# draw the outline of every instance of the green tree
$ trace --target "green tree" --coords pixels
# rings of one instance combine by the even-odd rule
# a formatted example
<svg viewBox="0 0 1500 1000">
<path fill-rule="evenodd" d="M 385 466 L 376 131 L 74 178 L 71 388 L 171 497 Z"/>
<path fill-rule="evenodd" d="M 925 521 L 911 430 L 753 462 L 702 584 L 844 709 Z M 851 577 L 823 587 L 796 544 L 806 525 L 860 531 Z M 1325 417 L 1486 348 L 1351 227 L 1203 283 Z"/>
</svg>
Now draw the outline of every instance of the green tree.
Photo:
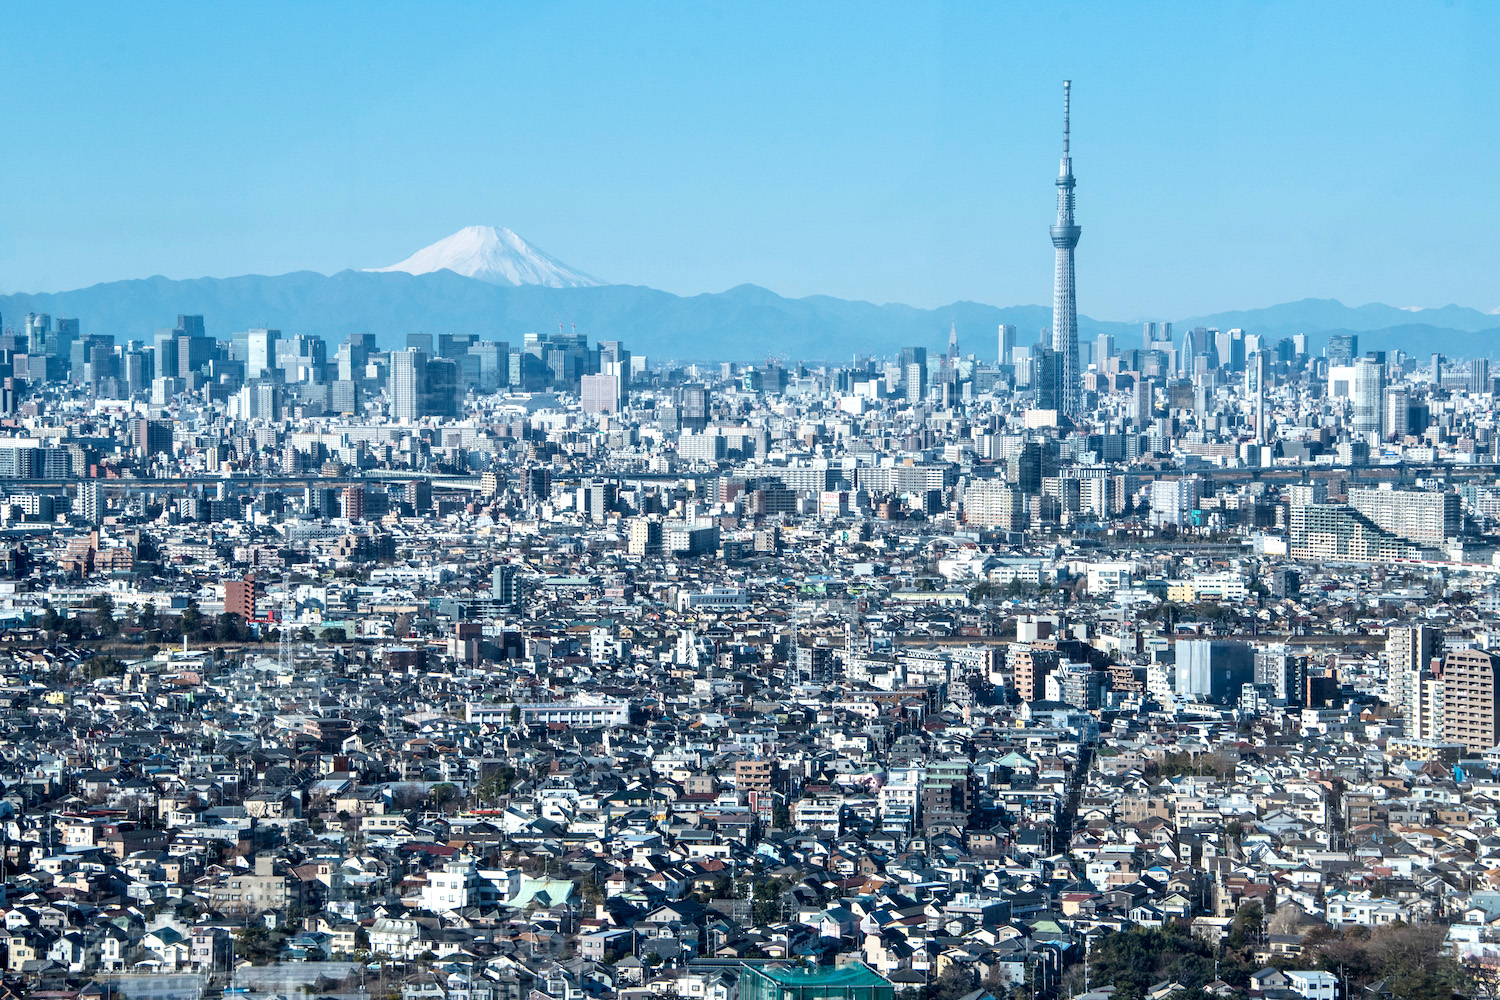
<svg viewBox="0 0 1500 1000">
<path fill-rule="evenodd" d="M 1242 950 L 1257 938 L 1264 926 L 1264 915 L 1263 908 L 1259 900 L 1247 900 L 1241 904 L 1232 920 L 1226 942 L 1227 947 L 1236 951 Z"/>
<path fill-rule="evenodd" d="M 492 802 L 509 791 L 515 779 L 515 769 L 506 763 L 498 766 L 479 783 L 475 790 L 475 797 L 482 803 Z"/>
<path fill-rule="evenodd" d="M 279 955 L 285 935 L 271 930 L 263 924 L 258 923 L 234 930 L 236 956 L 245 958 L 257 965 L 265 965 L 273 963 Z"/>
<path fill-rule="evenodd" d="M 184 635 L 196 635 L 203 625 L 204 618 L 195 599 L 190 598 L 180 617 L 180 626 Z"/>
<path fill-rule="evenodd" d="M 1160 928 L 1136 928 L 1120 933 L 1107 933 L 1096 936 L 1090 952 L 1090 984 L 1113 983 L 1116 988 L 1114 1000 L 1139 1000 L 1151 985 L 1169 979 L 1180 983 L 1190 991 L 1197 991 L 1214 979 L 1215 971 L 1212 950 L 1208 944 L 1180 927 L 1167 926 Z"/>
<path fill-rule="evenodd" d="M 245 633 L 244 621 L 237 613 L 225 612 L 216 617 L 214 627 L 214 640 L 220 642 L 235 642 L 243 640 Z"/>
<path fill-rule="evenodd" d="M 98 634 L 102 636 L 113 636 L 119 633 L 119 624 L 114 615 L 114 604 L 109 595 L 105 594 L 94 597 L 89 604 L 93 612 L 93 623 Z"/>
</svg>

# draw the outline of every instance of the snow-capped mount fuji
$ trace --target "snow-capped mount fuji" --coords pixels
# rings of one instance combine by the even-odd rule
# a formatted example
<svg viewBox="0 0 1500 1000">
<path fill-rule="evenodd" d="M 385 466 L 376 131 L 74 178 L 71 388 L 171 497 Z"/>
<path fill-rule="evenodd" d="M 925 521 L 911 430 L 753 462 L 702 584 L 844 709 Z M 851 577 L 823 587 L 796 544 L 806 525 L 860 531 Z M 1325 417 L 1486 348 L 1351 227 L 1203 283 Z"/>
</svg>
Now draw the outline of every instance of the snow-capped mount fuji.
<svg viewBox="0 0 1500 1000">
<path fill-rule="evenodd" d="M 555 288 L 601 287 L 605 282 L 569 266 L 529 243 L 508 228 L 487 226 L 469 226 L 418 251 L 403 261 L 387 267 L 365 269 L 370 272 L 403 272 L 418 275 L 447 270 L 496 285 L 507 286 L 534 285 Z"/>
</svg>

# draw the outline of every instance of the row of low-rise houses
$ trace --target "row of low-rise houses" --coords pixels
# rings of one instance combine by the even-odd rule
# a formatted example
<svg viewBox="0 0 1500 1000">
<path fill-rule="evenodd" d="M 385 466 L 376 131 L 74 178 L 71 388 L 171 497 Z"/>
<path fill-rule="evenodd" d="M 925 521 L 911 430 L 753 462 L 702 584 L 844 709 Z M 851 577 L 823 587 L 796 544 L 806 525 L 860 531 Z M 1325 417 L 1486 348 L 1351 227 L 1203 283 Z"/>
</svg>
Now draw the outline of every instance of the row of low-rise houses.
<svg viewBox="0 0 1500 1000">
<path fill-rule="evenodd" d="M 394 976 L 407 1000 L 575 1000 L 677 996 L 769 1000 L 773 972 L 816 965 L 819 990 L 921 988 L 949 977 L 999 998 L 1027 986 L 1054 1000 L 1096 935 L 1173 925 L 1225 950 L 1248 903 L 1276 916 L 1276 927 L 1235 946 L 1236 982 L 1193 983 L 1226 994 L 1335 1000 L 1312 951 L 1326 933 L 1400 923 L 1443 924 L 1456 956 L 1492 959 L 1500 737 L 1491 489 L 1482 470 L 1427 464 L 1494 454 L 1483 413 L 1493 386 L 1416 383 L 1412 359 L 1391 358 L 1391 377 L 1439 415 L 1426 427 L 1347 433 L 1351 388 L 1305 351 L 1280 352 L 1254 390 L 1149 349 L 1101 352 L 1077 423 L 1028 398 L 1033 366 L 911 354 L 901 365 L 648 369 L 613 347 L 535 340 L 513 352 L 519 381 L 501 380 L 500 346 L 452 336 L 391 353 L 353 337 L 335 363 L 301 340 L 282 366 L 268 330 L 214 355 L 187 318 L 159 350 L 187 343 L 187 371 L 122 389 L 102 342 L 85 379 L 38 386 L 14 411 L 0 600 L 0 904 L 6 972 L 24 989 L 84 990 L 99 978 L 192 971 L 224 983 L 269 965 Z M 1362 364 L 1359 410 L 1368 422 L 1371 364 Z M 462 386 L 428 414 L 421 394 Z M 237 369 L 254 342 L 260 370 Z M 1381 449 L 1409 465 L 1380 469 Z"/>
</svg>

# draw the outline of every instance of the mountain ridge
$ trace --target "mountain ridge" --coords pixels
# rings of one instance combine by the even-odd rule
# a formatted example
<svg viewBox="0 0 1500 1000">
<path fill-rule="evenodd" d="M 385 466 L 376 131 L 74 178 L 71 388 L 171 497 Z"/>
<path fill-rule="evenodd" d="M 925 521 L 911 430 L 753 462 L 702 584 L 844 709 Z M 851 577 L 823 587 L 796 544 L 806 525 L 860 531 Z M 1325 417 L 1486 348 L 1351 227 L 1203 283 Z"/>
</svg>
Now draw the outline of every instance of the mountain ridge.
<svg viewBox="0 0 1500 1000">
<path fill-rule="evenodd" d="M 862 353 L 888 357 L 909 343 L 941 348 L 951 323 L 958 324 L 961 350 L 990 360 L 996 356 L 996 324 L 1015 324 L 1018 344 L 1034 343 L 1052 315 L 1049 306 L 1031 305 L 999 307 L 966 300 L 928 309 L 897 303 L 880 304 L 816 295 L 793 299 L 751 284 L 686 297 L 636 284 L 563 287 L 497 285 L 446 270 L 420 273 L 350 270 L 327 275 L 312 271 L 213 278 L 172 279 L 160 275 L 98 284 L 66 292 L 0 295 L 0 314 L 13 329 L 26 311 L 79 317 L 83 333 L 113 334 L 119 342 L 149 338 L 153 330 L 171 326 L 177 314 L 204 314 L 208 330 L 218 337 L 261 324 L 338 341 L 349 333 L 371 332 L 384 347 L 400 346 L 406 332 L 468 332 L 517 344 L 524 333 L 574 323 L 593 339 L 621 339 L 634 351 L 656 359 L 760 361 L 771 355 L 836 362 Z M 1362 350 L 1401 347 L 1416 353 L 1488 354 L 1500 335 L 1500 318 L 1458 305 L 1414 312 L 1376 303 L 1352 308 L 1330 298 L 1173 320 L 1177 338 L 1194 325 L 1243 328 L 1273 340 L 1301 332 L 1313 337 L 1315 351 L 1331 332 L 1357 332 Z M 1141 344 L 1141 324 L 1079 317 L 1080 339 L 1114 334 L 1118 348 Z"/>
</svg>

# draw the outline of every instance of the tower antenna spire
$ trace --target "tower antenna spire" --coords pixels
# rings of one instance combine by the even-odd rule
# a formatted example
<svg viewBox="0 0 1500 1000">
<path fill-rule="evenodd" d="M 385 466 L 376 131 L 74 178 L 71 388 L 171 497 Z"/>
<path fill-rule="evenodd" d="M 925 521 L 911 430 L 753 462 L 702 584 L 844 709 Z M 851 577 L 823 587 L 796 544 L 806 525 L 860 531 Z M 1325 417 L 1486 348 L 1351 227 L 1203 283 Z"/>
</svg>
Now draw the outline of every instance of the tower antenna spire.
<svg viewBox="0 0 1500 1000">
<path fill-rule="evenodd" d="M 1071 80 L 1064 80 L 1064 117 L 1063 140 L 1063 157 L 1069 156 L 1070 136 L 1070 94 Z"/>
</svg>

